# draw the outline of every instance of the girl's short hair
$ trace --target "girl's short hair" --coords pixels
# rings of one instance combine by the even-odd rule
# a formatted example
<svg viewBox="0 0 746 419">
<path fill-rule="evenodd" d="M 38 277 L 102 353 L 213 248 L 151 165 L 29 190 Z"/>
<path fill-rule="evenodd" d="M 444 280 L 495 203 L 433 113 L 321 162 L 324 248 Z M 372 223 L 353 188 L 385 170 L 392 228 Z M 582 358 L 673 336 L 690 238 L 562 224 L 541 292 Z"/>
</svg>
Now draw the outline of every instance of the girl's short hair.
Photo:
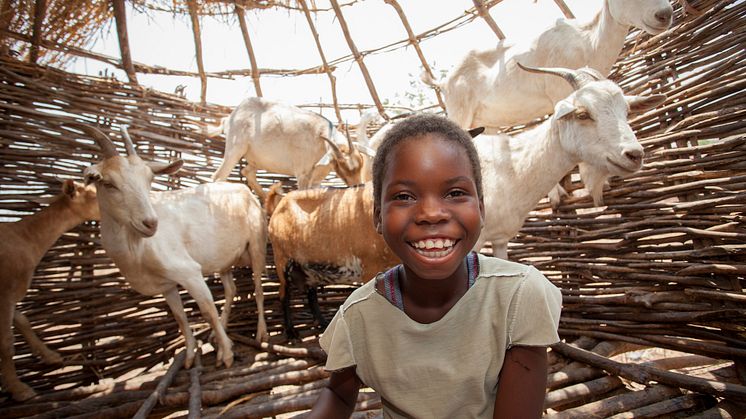
<svg viewBox="0 0 746 419">
<path fill-rule="evenodd" d="M 404 141 L 427 134 L 438 134 L 444 139 L 457 144 L 463 148 L 471 164 L 473 176 L 479 199 L 483 199 L 481 167 L 477 152 L 470 134 L 445 117 L 429 113 L 422 113 L 407 118 L 395 124 L 385 135 L 376 153 L 373 163 L 373 180 L 374 208 L 380 208 L 383 176 L 389 161 L 388 157 L 393 149 Z"/>
</svg>

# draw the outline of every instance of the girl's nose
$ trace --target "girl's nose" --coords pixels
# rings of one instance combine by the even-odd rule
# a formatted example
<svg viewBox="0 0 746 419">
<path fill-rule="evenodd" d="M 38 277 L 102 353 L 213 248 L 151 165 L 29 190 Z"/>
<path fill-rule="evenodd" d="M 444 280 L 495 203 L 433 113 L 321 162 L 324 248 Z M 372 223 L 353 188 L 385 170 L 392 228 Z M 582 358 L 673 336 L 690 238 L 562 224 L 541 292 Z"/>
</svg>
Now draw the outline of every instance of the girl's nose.
<svg viewBox="0 0 746 419">
<path fill-rule="evenodd" d="M 416 217 L 416 223 L 422 223 L 435 224 L 446 220 L 449 218 L 449 214 L 445 207 L 440 202 L 440 200 L 433 198 L 420 198 L 417 208 Z"/>
</svg>

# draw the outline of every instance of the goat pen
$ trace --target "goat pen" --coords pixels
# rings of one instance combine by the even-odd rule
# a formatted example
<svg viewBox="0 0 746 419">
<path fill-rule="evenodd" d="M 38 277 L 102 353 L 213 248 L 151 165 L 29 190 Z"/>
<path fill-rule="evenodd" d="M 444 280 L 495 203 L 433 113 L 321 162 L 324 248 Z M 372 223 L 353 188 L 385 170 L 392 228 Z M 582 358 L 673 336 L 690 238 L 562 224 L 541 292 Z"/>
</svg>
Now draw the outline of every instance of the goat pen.
<svg viewBox="0 0 746 419">
<path fill-rule="evenodd" d="M 604 207 L 595 208 L 574 175 L 563 184 L 571 194 L 556 210 L 544 199 L 531 214 L 508 248 L 509 259 L 534 265 L 562 289 L 564 301 L 559 333 L 565 341 L 552 347 L 546 417 L 746 417 L 746 256 L 746 94 L 746 2 L 735 0 L 699 0 L 675 9 L 676 23 L 666 32 L 652 37 L 632 31 L 610 77 L 629 94 L 647 92 L 668 94 L 665 104 L 630 121 L 646 153 L 644 169 L 622 179 L 613 177 L 604 192 Z M 16 365 L 19 377 L 42 395 L 21 404 L 0 397 L 0 417 L 131 417 L 139 412 L 143 416 L 270 417 L 308 410 L 327 377 L 316 341 L 319 331 L 300 297 L 294 300 L 296 326 L 305 340 L 291 347 L 282 338 L 282 316 L 270 245 L 265 283 L 265 309 L 271 344 L 257 344 L 250 338 L 257 319 L 249 270 L 234 271 L 238 290 L 228 331 L 236 346 L 236 361 L 230 369 L 214 369 L 214 352 L 205 352 L 191 370 L 180 370 L 182 340 L 163 298 L 146 298 L 127 288 L 121 275 L 100 247 L 97 222 L 87 222 L 62 236 L 39 264 L 27 297 L 18 305 L 42 340 L 66 358 L 63 366 L 41 366 L 19 335 L 16 340 Z M 72 120 L 113 127 L 127 124 L 143 158 L 155 160 L 185 159 L 184 168 L 176 175 L 155 178 L 154 189 L 184 188 L 208 181 L 223 155 L 224 141 L 204 136 L 203 126 L 217 123 L 232 110 L 224 106 L 190 102 L 180 96 L 155 91 L 112 78 L 83 76 L 9 57 L 0 57 L 0 217 L 15 218 L 39 209 L 36 199 L 61 189 L 58 178 L 80 178 L 83 168 L 98 160 L 98 147 L 88 138 L 64 127 Z M 319 302 L 329 318 L 354 287 L 334 286 L 319 291 Z M 361 392 L 354 417 L 380 416 L 380 399 L 372 392 Z M 185 308 L 197 338 L 207 342 L 207 330 L 194 301 L 185 298 Z M 260 183 L 266 187 L 278 180 L 293 183 L 281 175 L 259 174 Z M 218 277 L 207 281 L 217 303 L 223 296 Z M 474 1 L 474 18 L 499 2 Z M 415 46 L 422 38 L 412 36 L 406 44 Z M 236 168 L 229 180 L 241 181 Z M 325 184 L 342 184 L 329 177 Z"/>
</svg>

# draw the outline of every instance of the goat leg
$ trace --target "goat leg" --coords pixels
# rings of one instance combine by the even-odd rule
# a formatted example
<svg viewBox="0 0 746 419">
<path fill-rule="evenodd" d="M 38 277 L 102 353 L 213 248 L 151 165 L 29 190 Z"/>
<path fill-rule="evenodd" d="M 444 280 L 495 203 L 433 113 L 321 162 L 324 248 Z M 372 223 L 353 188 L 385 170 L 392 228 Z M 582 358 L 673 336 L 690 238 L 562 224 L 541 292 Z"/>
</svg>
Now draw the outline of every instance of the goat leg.
<svg viewBox="0 0 746 419">
<path fill-rule="evenodd" d="M 307 298 L 309 303 L 309 307 L 314 319 L 318 322 L 319 326 L 325 330 L 329 323 L 324 317 L 319 306 L 317 288 L 315 287 L 309 287 L 307 291 Z"/>
</svg>

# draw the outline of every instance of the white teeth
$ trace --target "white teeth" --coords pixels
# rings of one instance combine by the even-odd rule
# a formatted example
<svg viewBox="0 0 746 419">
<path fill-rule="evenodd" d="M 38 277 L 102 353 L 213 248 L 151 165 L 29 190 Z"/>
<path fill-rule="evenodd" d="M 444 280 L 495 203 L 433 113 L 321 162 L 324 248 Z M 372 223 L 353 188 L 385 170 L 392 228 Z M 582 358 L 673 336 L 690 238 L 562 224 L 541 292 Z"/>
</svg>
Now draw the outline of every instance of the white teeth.
<svg viewBox="0 0 746 419">
<path fill-rule="evenodd" d="M 439 257 L 448 254 L 451 250 L 456 241 L 449 239 L 428 239 L 410 243 L 418 250 L 418 253 L 425 254 L 429 256 Z"/>
</svg>

